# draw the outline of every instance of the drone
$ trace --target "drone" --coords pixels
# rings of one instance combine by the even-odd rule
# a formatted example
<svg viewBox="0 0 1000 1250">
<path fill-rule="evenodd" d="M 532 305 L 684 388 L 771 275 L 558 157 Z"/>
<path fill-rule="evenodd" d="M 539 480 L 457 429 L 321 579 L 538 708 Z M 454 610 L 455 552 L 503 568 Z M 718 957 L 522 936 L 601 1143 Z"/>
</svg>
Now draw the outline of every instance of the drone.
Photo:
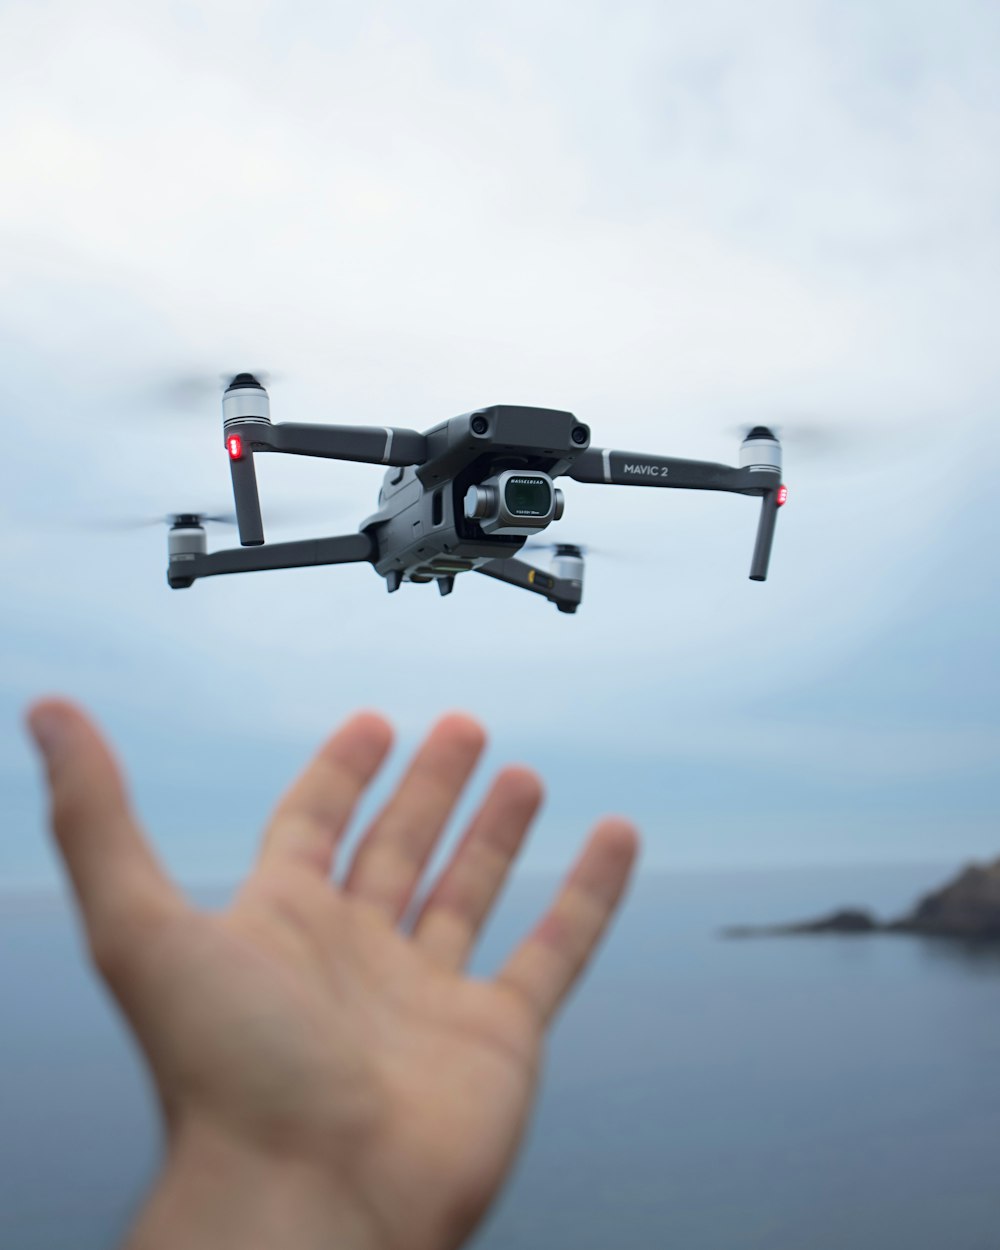
<svg viewBox="0 0 1000 1250">
<path fill-rule="evenodd" d="M 457 574 L 473 571 L 543 596 L 565 614 L 575 613 L 582 599 L 585 548 L 571 543 L 554 543 L 550 572 L 517 558 L 529 540 L 563 517 L 566 500 L 554 481 L 563 476 L 582 483 L 724 491 L 762 498 L 749 579 L 766 581 L 778 509 L 786 502 L 780 440 L 768 427 L 754 426 L 741 441 L 738 467 L 698 460 L 672 458 L 591 447 L 591 430 L 568 411 L 497 404 L 450 418 L 423 433 L 401 428 L 271 422 L 268 391 L 252 373 L 239 373 L 230 380 L 222 398 L 224 444 L 229 459 L 240 547 L 208 552 L 204 522 L 214 519 L 194 512 L 169 517 L 167 582 L 172 589 L 188 588 L 198 579 L 224 574 L 363 562 L 370 563 L 394 593 L 404 583 L 436 583 L 442 596 L 452 592 Z M 265 544 L 254 457 L 269 452 L 387 465 L 376 509 L 353 534 Z"/>
</svg>

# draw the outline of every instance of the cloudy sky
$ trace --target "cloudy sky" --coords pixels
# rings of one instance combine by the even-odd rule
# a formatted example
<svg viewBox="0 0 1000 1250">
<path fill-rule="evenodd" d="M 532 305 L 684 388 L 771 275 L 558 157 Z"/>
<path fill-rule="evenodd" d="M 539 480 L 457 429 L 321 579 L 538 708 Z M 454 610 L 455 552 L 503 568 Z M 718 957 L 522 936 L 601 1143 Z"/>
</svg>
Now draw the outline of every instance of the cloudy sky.
<svg viewBox="0 0 1000 1250">
<path fill-rule="evenodd" d="M 384 710 L 400 732 L 390 779 L 429 722 L 456 706 L 484 719 L 492 742 L 470 803 L 498 764 L 519 759 L 540 769 L 550 797 L 524 862 L 539 869 L 562 864 L 598 813 L 622 810 L 643 827 L 646 867 L 962 859 L 1000 852 L 1000 602 L 995 495 L 1000 255 L 1000 10 L 987 2 L 625 2 L 313 5 L 300 2 L 34 2 L 0 4 L 0 407 L 5 422 L 0 697 L 1 883 L 12 889 L 55 882 L 35 766 L 20 728 L 23 705 L 39 693 L 66 692 L 92 707 L 119 745 L 144 816 L 171 868 L 186 881 L 237 877 L 250 858 L 264 812 L 328 729 L 361 704 Z M 592 427 L 595 445 L 735 462 L 742 422 L 783 425 L 789 491 L 767 584 L 747 580 L 758 505 L 742 497 L 566 484 L 566 515 L 550 535 L 606 548 L 588 562 L 584 603 L 576 617 L 486 578 L 467 574 L 447 601 L 423 585 L 390 596 L 370 567 L 276 572 L 167 590 L 165 532 L 100 528 L 118 519 L 229 505 L 219 394 L 169 384 L 244 369 L 270 369 L 273 419 L 428 427 L 449 416 L 497 402 L 568 408 Z M 259 464 L 264 511 L 296 504 L 315 519 L 267 526 L 274 539 L 350 531 L 375 505 L 380 469 L 274 457 Z"/>
</svg>

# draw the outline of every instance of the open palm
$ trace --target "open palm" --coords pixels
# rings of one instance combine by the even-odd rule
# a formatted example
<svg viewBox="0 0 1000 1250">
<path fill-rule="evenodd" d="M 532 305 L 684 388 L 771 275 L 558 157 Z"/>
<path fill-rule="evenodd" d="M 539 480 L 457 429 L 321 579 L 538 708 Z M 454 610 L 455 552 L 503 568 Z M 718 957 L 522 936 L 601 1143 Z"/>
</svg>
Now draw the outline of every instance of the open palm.
<svg viewBox="0 0 1000 1250">
<path fill-rule="evenodd" d="M 335 856 L 355 806 L 389 750 L 392 730 L 374 713 L 357 714 L 329 740 L 277 806 L 265 833 L 258 863 L 227 911 L 213 913 L 194 910 L 167 879 L 130 811 L 113 757 L 90 721 L 73 705 L 51 700 L 34 708 L 31 722 L 48 760 L 55 832 L 79 900 L 95 962 L 118 999 L 149 1060 L 171 1138 L 208 1131 L 262 1158 L 299 1161 L 353 1209 L 378 1246 L 418 1250 L 458 1245 L 481 1218 L 511 1164 L 533 1100 L 546 1025 L 579 974 L 621 896 L 638 845 L 633 827 L 615 817 L 601 820 L 550 910 L 491 981 L 466 976 L 466 961 L 541 800 L 541 783 L 529 769 L 511 766 L 498 775 L 447 866 L 407 924 L 421 876 L 485 742 L 477 722 L 453 713 L 436 723 L 395 792 L 368 828 L 339 884 L 334 878 Z"/>
</svg>

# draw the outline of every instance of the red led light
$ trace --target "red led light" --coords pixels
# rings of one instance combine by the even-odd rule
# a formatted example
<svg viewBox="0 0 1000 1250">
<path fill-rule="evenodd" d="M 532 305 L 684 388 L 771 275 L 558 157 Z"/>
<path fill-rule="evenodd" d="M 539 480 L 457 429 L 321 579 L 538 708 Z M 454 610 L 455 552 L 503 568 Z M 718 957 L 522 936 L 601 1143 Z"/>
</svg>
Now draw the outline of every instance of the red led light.
<svg viewBox="0 0 1000 1250">
<path fill-rule="evenodd" d="M 788 487 L 782 484 L 778 489 L 777 494 L 777 506 L 782 506 L 786 503 L 788 496 Z"/>
<path fill-rule="evenodd" d="M 227 450 L 232 460 L 238 460 L 242 458 L 243 453 L 242 440 L 240 436 L 234 434 L 227 437 Z"/>
</svg>

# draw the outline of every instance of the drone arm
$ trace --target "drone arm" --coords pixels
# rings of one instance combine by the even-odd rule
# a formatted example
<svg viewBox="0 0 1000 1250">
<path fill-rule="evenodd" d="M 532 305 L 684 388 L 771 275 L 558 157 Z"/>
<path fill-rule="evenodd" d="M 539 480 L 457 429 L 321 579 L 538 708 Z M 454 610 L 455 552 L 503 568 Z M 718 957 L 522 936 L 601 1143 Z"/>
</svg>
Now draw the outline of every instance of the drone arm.
<svg viewBox="0 0 1000 1250">
<path fill-rule="evenodd" d="M 781 471 L 778 465 L 759 464 L 740 468 L 715 463 L 601 449 L 589 449 L 577 457 L 567 472 L 568 477 L 583 482 L 727 491 L 763 497 L 750 575 L 751 580 L 766 581 L 778 509 L 784 501 L 785 489 L 781 483 Z"/>
<path fill-rule="evenodd" d="M 717 463 L 618 451 L 609 449 L 591 448 L 578 455 L 566 472 L 567 476 L 580 482 L 640 486 L 729 491 L 752 494 L 760 492 L 764 486 L 758 473 Z"/>
<path fill-rule="evenodd" d="M 424 435 L 408 429 L 296 423 L 281 423 L 255 429 L 253 435 L 255 449 L 350 461 L 399 466 L 423 463 L 427 457 L 427 440 Z"/>
<path fill-rule="evenodd" d="M 255 547 L 264 544 L 264 536 L 254 462 L 252 454 L 244 454 L 238 457 L 231 457 L 230 462 L 234 501 L 241 544 L 245 547 Z"/>
<path fill-rule="evenodd" d="M 542 595 L 555 604 L 561 612 L 574 613 L 582 598 L 582 584 L 579 580 L 555 577 L 516 558 L 492 560 L 477 567 L 477 572 Z"/>
<path fill-rule="evenodd" d="M 372 562 L 376 557 L 376 542 L 366 533 L 357 534 L 273 544 L 261 547 L 227 549 L 207 554 L 186 554 L 171 557 L 168 569 L 168 583 L 173 589 L 189 587 L 195 579 L 224 574 L 358 562 Z"/>
<path fill-rule="evenodd" d="M 227 420 L 225 424 L 226 445 L 230 455 L 233 490 L 241 544 L 246 547 L 264 544 L 264 537 L 254 463 L 254 452 L 271 451 L 350 461 L 400 466 L 424 462 L 427 455 L 427 441 L 424 435 L 405 429 L 287 423 L 276 425 L 255 416 Z"/>
<path fill-rule="evenodd" d="M 751 568 L 749 576 L 751 580 L 766 581 L 776 524 L 777 512 L 783 501 L 782 488 L 767 490 L 763 495 Z"/>
</svg>

